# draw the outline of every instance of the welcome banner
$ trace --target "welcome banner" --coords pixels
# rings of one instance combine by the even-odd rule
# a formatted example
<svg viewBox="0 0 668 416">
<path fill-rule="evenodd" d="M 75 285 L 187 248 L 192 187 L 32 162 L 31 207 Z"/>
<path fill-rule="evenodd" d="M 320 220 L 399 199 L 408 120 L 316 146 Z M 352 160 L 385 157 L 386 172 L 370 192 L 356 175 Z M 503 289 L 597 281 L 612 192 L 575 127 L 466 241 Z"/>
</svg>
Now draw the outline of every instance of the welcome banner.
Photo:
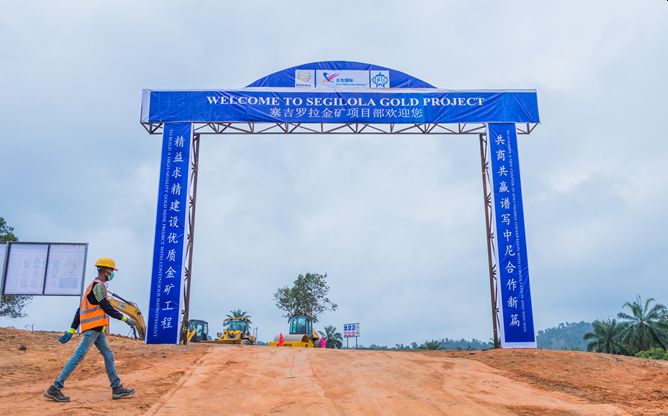
<svg viewBox="0 0 668 416">
<path fill-rule="evenodd" d="M 181 291 L 184 274 L 184 250 L 186 242 L 186 221 L 190 149 L 192 126 L 189 122 L 164 125 L 161 166 L 158 197 L 152 273 L 146 344 L 178 343 L 179 339 L 181 308 Z"/>
<path fill-rule="evenodd" d="M 397 124 L 432 123 L 513 122 L 520 123 L 538 123 L 539 119 L 536 91 L 456 91 L 432 89 L 418 90 L 385 90 L 371 89 L 334 91 L 330 89 L 312 90 L 301 90 L 294 88 L 249 88 L 242 90 L 185 91 L 165 91 L 143 90 L 141 122 L 146 123 L 169 122 L 255 122 L 298 123 L 393 123 Z"/>
</svg>

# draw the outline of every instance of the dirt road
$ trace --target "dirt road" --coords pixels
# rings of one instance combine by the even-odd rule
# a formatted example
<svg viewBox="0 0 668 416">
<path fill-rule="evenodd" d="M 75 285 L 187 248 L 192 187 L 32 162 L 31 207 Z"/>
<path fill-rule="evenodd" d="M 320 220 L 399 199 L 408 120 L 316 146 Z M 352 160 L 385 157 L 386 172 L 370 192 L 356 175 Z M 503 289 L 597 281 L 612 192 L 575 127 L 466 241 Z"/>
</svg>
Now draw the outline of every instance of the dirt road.
<svg viewBox="0 0 668 416">
<path fill-rule="evenodd" d="M 187 407 L 197 414 L 215 414 L 223 409 L 233 414 L 348 415 L 353 414 L 442 415 L 474 416 L 493 415 L 514 415 L 521 411 L 555 415 L 629 415 L 625 411 L 608 404 L 590 404 L 581 399 L 561 393 L 548 392 L 505 377 L 500 371 L 471 360 L 399 352 L 271 349 L 257 347 L 253 348 L 214 348 L 204 358 L 171 394 L 165 396 L 150 410 L 148 414 L 181 415 Z"/>
<path fill-rule="evenodd" d="M 93 350 L 68 382 L 65 390 L 73 399 L 72 403 L 62 404 L 47 401 L 41 395 L 75 347 L 78 339 L 64 346 L 57 343 L 57 334 L 37 334 L 0 328 L 0 410 L 2 414 L 31 415 L 57 414 L 172 415 L 257 415 L 274 414 L 297 415 L 522 415 L 668 415 L 668 367 L 666 363 L 600 354 L 548 351 L 428 352 L 331 350 L 197 345 L 189 346 L 148 346 L 119 337 L 112 337 L 111 344 L 116 353 L 119 372 L 125 384 L 139 388 L 136 396 L 112 402 L 101 358 Z"/>
</svg>

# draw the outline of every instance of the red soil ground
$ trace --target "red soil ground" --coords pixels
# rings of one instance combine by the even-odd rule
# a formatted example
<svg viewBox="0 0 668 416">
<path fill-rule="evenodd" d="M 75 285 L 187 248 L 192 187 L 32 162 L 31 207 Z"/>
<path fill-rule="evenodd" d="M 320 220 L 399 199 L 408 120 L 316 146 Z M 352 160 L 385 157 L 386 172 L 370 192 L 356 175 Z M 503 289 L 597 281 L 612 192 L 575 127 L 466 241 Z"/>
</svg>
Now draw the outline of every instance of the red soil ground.
<svg viewBox="0 0 668 416">
<path fill-rule="evenodd" d="M 94 348 L 68 381 L 64 392 L 72 397 L 71 403 L 54 403 L 41 395 L 55 378 L 78 344 L 79 334 L 64 346 L 57 341 L 59 334 L 0 328 L 0 413 L 4 415 L 86 415 L 97 414 L 130 415 L 188 415 L 192 414 L 251 415 L 279 414 L 298 415 L 467 415 L 668 415 L 668 363 L 595 353 L 538 350 L 500 350 L 480 352 L 329 350 L 205 345 L 175 346 L 151 346 L 119 336 L 110 336 L 110 344 L 116 355 L 117 368 L 125 385 L 137 388 L 135 396 L 113 401 L 100 354 Z"/>
</svg>

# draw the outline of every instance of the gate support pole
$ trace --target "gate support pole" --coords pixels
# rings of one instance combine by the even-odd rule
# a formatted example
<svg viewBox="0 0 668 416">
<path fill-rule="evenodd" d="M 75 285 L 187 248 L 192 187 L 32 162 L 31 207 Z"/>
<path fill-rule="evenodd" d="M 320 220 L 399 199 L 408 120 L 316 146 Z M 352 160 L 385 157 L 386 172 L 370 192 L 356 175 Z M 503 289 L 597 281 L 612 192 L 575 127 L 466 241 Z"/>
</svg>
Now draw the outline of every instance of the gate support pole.
<svg viewBox="0 0 668 416">
<path fill-rule="evenodd" d="M 188 203 L 188 225 L 186 255 L 187 265 L 185 270 L 184 289 L 184 304 L 181 335 L 182 337 L 181 343 L 187 344 L 187 332 L 189 328 L 188 324 L 189 318 L 189 309 L 190 293 L 192 276 L 193 246 L 195 226 L 196 203 L 198 176 L 199 158 L 200 138 L 200 134 L 194 133 L 192 143 L 192 161 L 189 191 Z"/>
<path fill-rule="evenodd" d="M 494 247 L 495 237 L 492 226 L 492 195 L 489 190 L 492 186 L 489 170 L 489 164 L 487 151 L 488 147 L 488 142 L 486 134 L 479 134 L 482 175 L 484 204 L 485 210 L 486 239 L 487 245 L 488 262 L 490 286 L 491 306 L 493 329 L 493 340 L 494 348 L 500 348 L 498 313 L 498 306 L 497 302 L 498 296 L 496 269 L 495 260 L 495 245 Z"/>
</svg>

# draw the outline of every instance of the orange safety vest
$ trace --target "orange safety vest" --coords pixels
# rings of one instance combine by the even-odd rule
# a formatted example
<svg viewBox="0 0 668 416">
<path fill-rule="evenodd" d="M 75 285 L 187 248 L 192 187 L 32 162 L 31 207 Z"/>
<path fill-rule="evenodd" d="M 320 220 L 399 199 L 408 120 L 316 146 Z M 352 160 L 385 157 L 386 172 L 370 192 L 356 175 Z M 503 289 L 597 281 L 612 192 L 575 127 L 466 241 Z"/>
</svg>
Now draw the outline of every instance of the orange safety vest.
<svg viewBox="0 0 668 416">
<path fill-rule="evenodd" d="M 109 325 L 109 318 L 98 303 L 98 305 L 91 304 L 88 300 L 88 296 L 92 290 L 93 286 L 96 282 L 103 285 L 105 284 L 99 279 L 96 279 L 88 285 L 80 303 L 80 318 L 81 332 L 98 327 L 104 327 Z"/>
</svg>

